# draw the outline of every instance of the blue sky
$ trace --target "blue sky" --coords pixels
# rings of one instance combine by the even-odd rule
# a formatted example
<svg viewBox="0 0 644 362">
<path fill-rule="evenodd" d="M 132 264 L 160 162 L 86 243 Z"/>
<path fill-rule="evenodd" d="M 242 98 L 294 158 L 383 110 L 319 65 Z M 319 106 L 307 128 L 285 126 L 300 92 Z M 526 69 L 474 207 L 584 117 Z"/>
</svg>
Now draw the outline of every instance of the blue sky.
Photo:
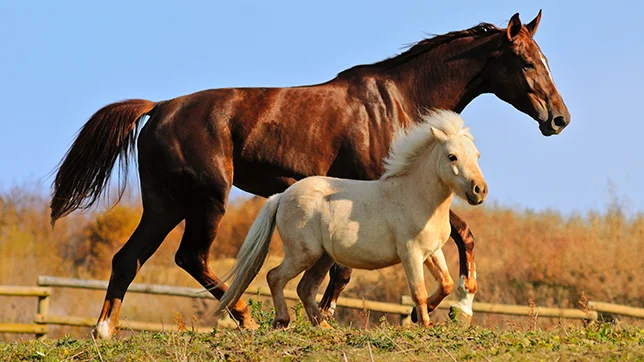
<svg viewBox="0 0 644 362">
<path fill-rule="evenodd" d="M 566 213 L 606 209 L 613 191 L 631 212 L 644 212 L 644 164 L 642 111 L 644 75 L 644 36 L 641 27 L 642 2 L 614 2 L 582 6 L 562 1 L 484 3 L 479 1 L 440 2 L 394 1 L 257 2 L 171 1 L 122 1 L 98 2 L 76 1 L 0 1 L 0 30 L 2 34 L 0 67 L 0 190 L 27 184 L 47 190 L 52 180 L 48 175 L 62 157 L 79 129 L 93 112 L 106 104 L 128 98 L 143 98 L 157 101 L 208 88 L 243 86 L 290 86 L 317 83 L 333 78 L 339 71 L 357 64 L 374 62 L 398 53 L 404 45 L 421 40 L 425 35 L 463 29 L 484 21 L 504 26 L 513 13 L 519 12 L 524 23 L 530 21 L 542 7 L 543 17 L 535 38 L 550 62 L 553 77 L 570 110 L 572 123 L 560 136 L 543 138 L 533 120 L 491 95 L 480 96 L 462 112 L 481 152 L 481 166 L 490 187 L 490 198 L 502 205 L 536 210 L 553 209 Z"/>
</svg>

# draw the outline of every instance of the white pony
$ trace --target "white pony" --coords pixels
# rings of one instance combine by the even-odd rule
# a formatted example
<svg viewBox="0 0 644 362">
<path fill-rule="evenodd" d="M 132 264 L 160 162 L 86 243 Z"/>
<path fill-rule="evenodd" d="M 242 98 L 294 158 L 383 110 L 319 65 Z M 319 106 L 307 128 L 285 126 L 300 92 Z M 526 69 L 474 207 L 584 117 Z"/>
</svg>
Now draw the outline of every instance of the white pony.
<svg viewBox="0 0 644 362">
<path fill-rule="evenodd" d="M 297 287 L 297 292 L 312 323 L 330 328 L 320 313 L 315 298 L 319 285 L 334 262 L 358 269 L 376 269 L 402 263 L 408 280 L 408 284 L 422 324 L 430 327 L 429 315 L 452 290 L 453 284 L 441 249 L 450 236 L 449 211 L 454 193 L 474 205 L 481 204 L 487 195 L 487 187 L 478 165 L 479 154 L 468 128 L 463 128 L 463 119 L 452 111 L 438 110 L 422 116 L 422 122 L 398 134 L 385 161 L 385 172 L 379 180 L 363 181 L 316 176 L 303 179 L 289 187 L 285 192 L 270 197 L 254 222 L 239 252 L 236 263 L 227 279 L 234 279 L 221 299 L 217 314 L 239 299 L 259 271 L 267 256 L 273 230 L 277 228 L 283 242 L 285 256 L 281 264 L 269 272 L 267 277 L 275 307 L 274 327 L 286 327 L 290 319 L 283 291 L 288 281 L 305 271 L 304 275 Z M 428 298 L 424 283 L 424 264 L 441 286 Z"/>
</svg>

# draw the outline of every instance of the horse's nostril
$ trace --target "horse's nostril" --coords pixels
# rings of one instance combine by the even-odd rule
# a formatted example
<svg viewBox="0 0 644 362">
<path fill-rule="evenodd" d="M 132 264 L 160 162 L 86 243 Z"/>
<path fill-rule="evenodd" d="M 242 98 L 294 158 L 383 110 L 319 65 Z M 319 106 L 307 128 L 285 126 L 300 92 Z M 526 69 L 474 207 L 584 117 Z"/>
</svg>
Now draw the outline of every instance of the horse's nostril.
<svg viewBox="0 0 644 362">
<path fill-rule="evenodd" d="M 553 119 L 553 128 L 556 130 L 562 129 L 567 126 L 567 123 L 564 117 L 562 116 L 558 116 Z"/>
<path fill-rule="evenodd" d="M 475 185 L 474 187 L 474 191 L 473 189 L 475 195 L 476 195 L 480 194 L 481 190 L 479 186 L 477 185 Z"/>
</svg>

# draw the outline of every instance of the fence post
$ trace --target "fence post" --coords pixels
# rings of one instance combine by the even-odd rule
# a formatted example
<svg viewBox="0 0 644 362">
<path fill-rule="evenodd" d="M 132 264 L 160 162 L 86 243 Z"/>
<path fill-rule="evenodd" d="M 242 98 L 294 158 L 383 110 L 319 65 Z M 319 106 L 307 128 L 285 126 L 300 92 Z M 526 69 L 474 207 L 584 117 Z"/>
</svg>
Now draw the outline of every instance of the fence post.
<svg viewBox="0 0 644 362">
<path fill-rule="evenodd" d="M 38 316 L 46 316 L 48 312 L 49 306 L 49 297 L 51 292 L 44 296 L 38 296 L 37 316 L 34 322 L 40 324 Z M 48 324 L 45 323 L 45 333 L 36 334 L 36 338 L 39 340 L 43 340 L 47 338 Z"/>
</svg>

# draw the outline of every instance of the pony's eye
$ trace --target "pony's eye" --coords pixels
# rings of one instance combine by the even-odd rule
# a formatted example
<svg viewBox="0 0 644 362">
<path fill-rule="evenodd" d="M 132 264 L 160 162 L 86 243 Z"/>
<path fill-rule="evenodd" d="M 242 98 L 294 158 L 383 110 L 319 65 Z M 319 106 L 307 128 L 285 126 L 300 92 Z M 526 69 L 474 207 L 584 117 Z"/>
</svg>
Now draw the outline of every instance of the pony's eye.
<svg viewBox="0 0 644 362">
<path fill-rule="evenodd" d="M 454 154 L 450 154 L 449 153 L 448 158 L 451 162 L 456 162 L 458 160 L 456 156 Z"/>
<path fill-rule="evenodd" d="M 523 68 L 526 69 L 534 69 L 535 67 L 534 63 L 530 62 L 524 62 L 523 64 Z"/>
</svg>

